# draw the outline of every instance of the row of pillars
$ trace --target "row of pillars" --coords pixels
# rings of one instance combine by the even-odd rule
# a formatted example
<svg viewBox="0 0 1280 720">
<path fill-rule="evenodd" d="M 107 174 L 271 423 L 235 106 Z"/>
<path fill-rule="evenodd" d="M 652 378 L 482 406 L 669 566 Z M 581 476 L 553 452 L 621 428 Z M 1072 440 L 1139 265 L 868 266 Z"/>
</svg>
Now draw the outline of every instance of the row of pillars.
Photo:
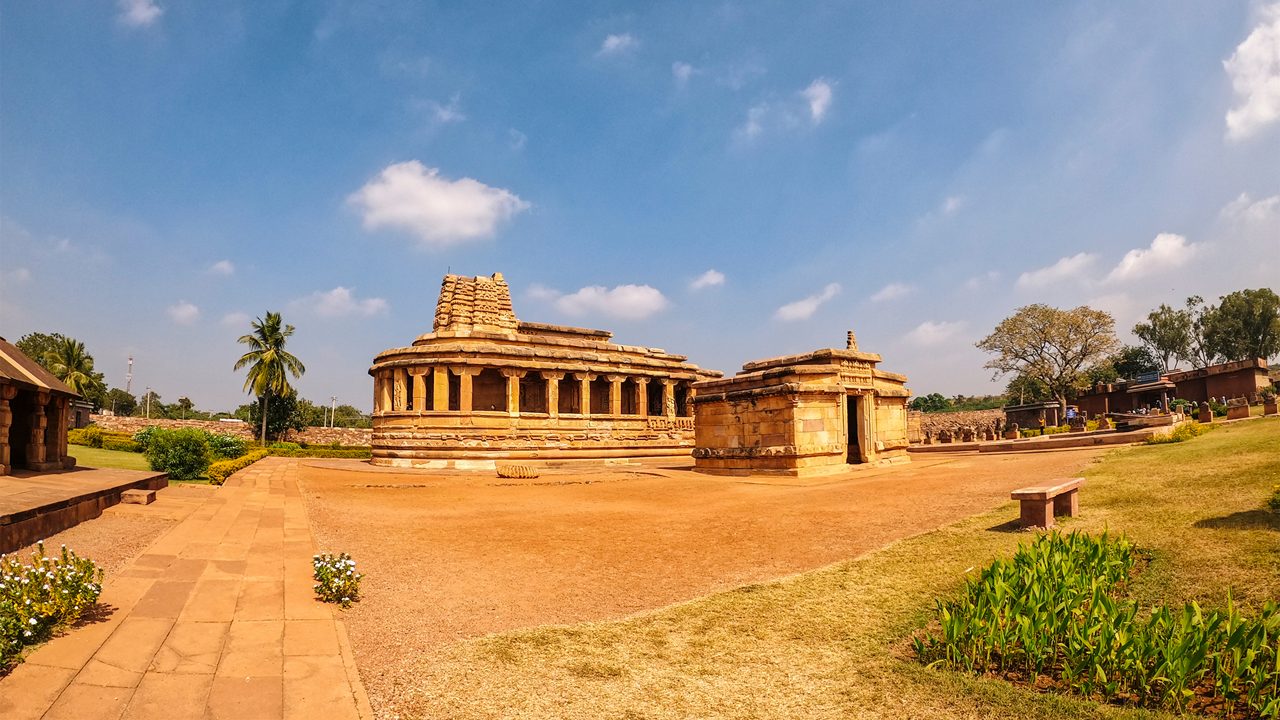
<svg viewBox="0 0 1280 720">
<path fill-rule="evenodd" d="M 468 366 L 393 368 L 375 375 L 375 412 L 402 411 L 410 409 L 438 412 L 450 411 L 450 373 L 458 379 L 457 406 L 460 411 L 474 410 L 473 403 L 473 379 L 487 368 Z M 590 386 L 601 374 L 558 371 L 532 371 L 516 369 L 499 369 L 506 381 L 505 410 L 511 416 L 520 416 L 520 380 L 530 372 L 536 372 L 545 382 L 546 414 L 553 418 L 559 415 L 561 381 L 570 376 L 578 384 L 578 415 L 591 416 Z M 630 376 L 611 374 L 603 374 L 609 384 L 609 415 L 623 415 L 622 385 Z M 675 418 L 677 414 L 675 395 L 677 380 L 661 378 L 661 417 Z M 634 416 L 649 417 L 649 378 L 630 378 L 635 381 L 637 392 Z M 428 382 L 432 388 L 430 404 L 427 399 Z"/>
<path fill-rule="evenodd" d="M 54 397 L 48 391 L 24 391 L 32 396 L 24 426 L 23 437 L 11 438 L 14 421 L 14 414 L 10 402 L 15 399 L 20 391 L 14 384 L 0 384 L 0 475 L 9 475 L 15 464 L 38 470 L 46 469 L 50 463 L 60 463 L 67 453 L 67 438 L 65 430 L 68 416 L 68 398 L 60 396 Z M 20 451 L 14 452 L 15 445 Z"/>
</svg>

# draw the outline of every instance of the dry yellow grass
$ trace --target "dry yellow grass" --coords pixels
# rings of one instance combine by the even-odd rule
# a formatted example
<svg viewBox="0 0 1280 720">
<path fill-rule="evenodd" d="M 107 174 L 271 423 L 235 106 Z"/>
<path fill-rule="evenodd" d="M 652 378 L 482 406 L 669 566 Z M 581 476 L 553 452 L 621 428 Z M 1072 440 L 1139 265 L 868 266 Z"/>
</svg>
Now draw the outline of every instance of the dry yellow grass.
<svg viewBox="0 0 1280 720">
<path fill-rule="evenodd" d="M 451 645 L 418 663 L 423 674 L 402 699 L 415 716 L 461 718 L 1054 718 L 1152 718 L 1166 715 L 1094 704 L 1084 699 L 1030 692 L 999 681 L 922 668 L 909 657 L 905 639 L 929 619 L 934 597 L 955 589 L 966 572 L 1010 551 L 1028 536 L 1002 528 L 1017 511 L 1010 505 L 837 565 L 769 583 L 749 586 L 620 621 L 504 633 Z M 1118 449 L 1087 473 L 1082 517 L 1066 523 L 1067 527 L 1125 532 L 1156 556 L 1135 592 L 1146 601 L 1221 603 L 1229 583 L 1245 608 L 1280 595 L 1280 569 L 1275 551 L 1280 522 L 1259 510 L 1280 472 L 1280 421 L 1263 420 L 1223 427 L 1202 438 L 1176 445 Z"/>
</svg>

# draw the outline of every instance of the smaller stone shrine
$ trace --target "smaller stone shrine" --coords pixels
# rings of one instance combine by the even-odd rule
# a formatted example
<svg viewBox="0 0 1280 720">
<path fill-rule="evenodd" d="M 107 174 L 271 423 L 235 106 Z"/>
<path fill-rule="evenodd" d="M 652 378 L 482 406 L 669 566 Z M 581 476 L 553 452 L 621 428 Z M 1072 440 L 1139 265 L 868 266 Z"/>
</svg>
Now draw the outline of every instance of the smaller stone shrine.
<svg viewBox="0 0 1280 720">
<path fill-rule="evenodd" d="M 39 472 L 73 468 L 76 460 L 67 454 L 67 429 L 71 402 L 80 397 L 66 385 L 3 338 L 0 338 L 0 475 L 10 475 L 15 468 Z"/>
<path fill-rule="evenodd" d="M 876 369 L 882 356 L 858 350 L 853 332 L 848 333 L 847 349 L 828 349 L 748 363 L 733 377 L 698 382 L 694 386 L 695 470 L 720 475 L 766 474 L 790 476 L 805 476 L 839 472 L 852 464 L 908 462 L 906 376 Z"/>
</svg>

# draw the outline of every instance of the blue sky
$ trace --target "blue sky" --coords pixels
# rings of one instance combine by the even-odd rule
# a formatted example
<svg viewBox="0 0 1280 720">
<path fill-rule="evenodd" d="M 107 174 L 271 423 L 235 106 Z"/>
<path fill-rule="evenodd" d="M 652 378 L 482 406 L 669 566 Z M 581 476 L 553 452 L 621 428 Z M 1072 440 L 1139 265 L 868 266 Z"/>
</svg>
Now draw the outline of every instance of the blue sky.
<svg viewBox="0 0 1280 720">
<path fill-rule="evenodd" d="M 85 340 L 112 385 L 122 385 L 127 356 L 135 357 L 135 392 L 149 385 L 170 401 L 187 394 L 203 409 L 229 409 L 243 401 L 242 379 L 230 371 L 251 317 L 276 309 L 298 328 L 291 347 L 309 367 L 297 385 L 305 397 L 371 406 L 368 364 L 376 353 L 429 331 L 441 275 L 505 273 L 521 319 L 611 329 L 619 342 L 658 346 L 729 373 L 751 359 L 836 345 L 850 328 L 918 393 L 998 392 L 973 344 L 1021 304 L 1090 305 L 1114 312 L 1121 335 L 1158 303 L 1273 285 L 1280 267 L 1280 5 L 1254 2 L 694 3 L 165 2 L 34 3 L 0 3 L 0 333 L 12 340 L 29 331 L 58 331 Z"/>
</svg>

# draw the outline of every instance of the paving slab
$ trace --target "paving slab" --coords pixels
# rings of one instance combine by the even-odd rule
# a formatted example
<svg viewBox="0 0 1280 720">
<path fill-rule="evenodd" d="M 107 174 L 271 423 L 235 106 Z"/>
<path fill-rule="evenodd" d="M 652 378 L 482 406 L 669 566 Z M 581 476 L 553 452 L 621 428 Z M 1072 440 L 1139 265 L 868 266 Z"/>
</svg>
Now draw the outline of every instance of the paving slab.
<svg viewBox="0 0 1280 720">
<path fill-rule="evenodd" d="M 372 716 L 337 609 L 318 601 L 313 594 L 310 561 L 315 549 L 297 482 L 298 462 L 287 458 L 267 458 L 233 476 L 125 568 L 106 579 L 99 614 L 28 654 L 26 661 L 0 680 L 0 718 L 7 720 L 74 718 L 81 720 L 308 718 L 370 720 Z"/>
</svg>

